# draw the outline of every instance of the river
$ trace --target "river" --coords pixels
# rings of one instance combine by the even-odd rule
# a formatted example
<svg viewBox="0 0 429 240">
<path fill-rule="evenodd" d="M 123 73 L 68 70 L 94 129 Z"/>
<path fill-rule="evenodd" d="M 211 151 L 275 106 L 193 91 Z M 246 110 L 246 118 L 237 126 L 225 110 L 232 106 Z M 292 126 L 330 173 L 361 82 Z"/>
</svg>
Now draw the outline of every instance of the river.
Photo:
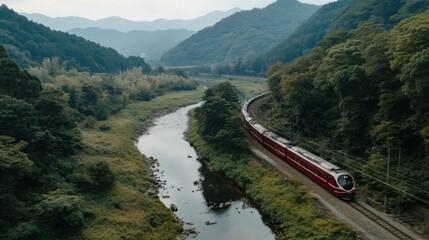
<svg viewBox="0 0 429 240">
<path fill-rule="evenodd" d="M 258 210 L 253 207 L 243 192 L 236 186 L 222 177 L 207 170 L 197 159 L 197 155 L 193 147 L 185 140 L 184 133 L 187 129 L 188 121 L 187 112 L 201 104 L 197 104 L 183 108 L 155 120 L 154 125 L 138 138 L 137 145 L 140 152 L 146 156 L 156 158 L 158 163 L 156 175 L 164 184 L 159 193 L 160 200 L 168 207 L 172 204 L 178 207 L 176 214 L 184 223 L 184 229 L 192 230 L 187 239 L 222 240 L 249 239 L 268 240 L 275 239 L 275 235 L 264 222 Z"/>
</svg>

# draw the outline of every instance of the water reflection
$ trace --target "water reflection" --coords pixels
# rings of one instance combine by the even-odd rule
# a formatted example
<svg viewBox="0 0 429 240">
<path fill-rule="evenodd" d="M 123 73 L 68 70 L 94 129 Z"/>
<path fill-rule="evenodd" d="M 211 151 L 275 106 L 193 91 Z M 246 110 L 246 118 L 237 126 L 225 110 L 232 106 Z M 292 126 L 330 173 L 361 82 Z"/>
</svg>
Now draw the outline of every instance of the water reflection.
<svg viewBox="0 0 429 240">
<path fill-rule="evenodd" d="M 159 194 L 162 202 L 169 207 L 172 203 L 178 207 L 176 215 L 185 222 L 184 229 L 195 229 L 198 235 L 191 235 L 189 239 L 274 239 L 274 235 L 268 227 L 264 224 L 258 211 L 250 205 L 245 196 L 236 186 L 219 175 L 211 172 L 197 160 L 196 152 L 184 138 L 183 134 L 187 127 L 188 118 L 186 113 L 199 105 L 192 105 L 160 118 L 155 121 L 155 126 L 150 129 L 138 139 L 137 145 L 140 151 L 148 157 L 156 158 L 159 163 L 159 168 L 155 175 L 165 183 Z"/>
</svg>

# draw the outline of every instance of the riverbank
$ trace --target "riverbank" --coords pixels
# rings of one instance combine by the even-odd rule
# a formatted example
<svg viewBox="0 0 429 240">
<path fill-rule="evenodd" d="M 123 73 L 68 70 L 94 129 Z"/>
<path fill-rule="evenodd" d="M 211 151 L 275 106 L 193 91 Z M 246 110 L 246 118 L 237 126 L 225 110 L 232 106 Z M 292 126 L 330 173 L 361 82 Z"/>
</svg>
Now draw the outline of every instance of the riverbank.
<svg viewBox="0 0 429 240">
<path fill-rule="evenodd" d="M 151 117 L 155 116 L 159 113 L 185 106 L 201 100 L 202 90 L 169 93 L 146 102 L 139 102 L 128 105 L 124 110 L 112 116 L 107 121 L 99 121 L 93 129 L 81 128 L 82 133 L 84 149 L 76 158 L 83 167 L 92 165 L 99 161 L 107 162 L 109 167 L 116 178 L 112 188 L 105 192 L 93 193 L 83 193 L 85 200 L 82 207 L 87 211 L 88 219 L 81 236 L 85 239 L 164 239 L 168 240 L 175 239 L 181 227 L 174 214 L 162 204 L 153 188 L 157 181 L 151 175 L 148 166 L 135 146 L 135 138 L 141 132 L 143 127 L 149 127 Z"/>
<path fill-rule="evenodd" d="M 313 198 L 306 189 L 295 180 L 286 178 L 258 161 L 252 158 L 250 154 L 243 154 L 239 156 L 235 156 L 231 154 L 227 154 L 221 149 L 217 149 L 212 146 L 201 138 L 197 132 L 196 121 L 191 117 L 190 127 L 187 136 L 189 141 L 197 151 L 201 160 L 207 163 L 212 171 L 219 172 L 235 182 L 244 189 L 261 212 L 275 226 L 276 236 L 277 239 L 354 239 L 356 236 L 352 229 L 345 224 L 323 213 L 317 206 Z"/>
<path fill-rule="evenodd" d="M 275 236 L 271 230 L 265 223 L 258 211 L 252 205 L 245 194 L 234 184 L 230 181 L 226 181 L 224 176 L 214 174 L 198 161 L 196 151 L 184 138 L 184 133 L 188 127 L 188 111 L 200 105 L 190 105 L 156 119 L 154 126 L 148 129 L 143 135 L 139 137 L 136 145 L 142 154 L 153 159 L 153 168 L 155 176 L 161 183 L 158 194 L 165 206 L 170 206 L 177 216 L 183 222 L 184 234 L 183 239 L 195 238 L 200 239 L 255 239 L 274 240 Z"/>
</svg>

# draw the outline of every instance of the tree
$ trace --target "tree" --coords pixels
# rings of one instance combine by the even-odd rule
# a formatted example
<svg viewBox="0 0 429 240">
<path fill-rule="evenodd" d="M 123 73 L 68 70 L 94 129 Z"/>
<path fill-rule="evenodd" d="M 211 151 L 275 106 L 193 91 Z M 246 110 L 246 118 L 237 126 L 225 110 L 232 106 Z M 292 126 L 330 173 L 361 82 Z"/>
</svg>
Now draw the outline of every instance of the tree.
<svg viewBox="0 0 429 240">
<path fill-rule="evenodd" d="M 205 101 L 204 105 L 196 110 L 196 118 L 198 122 L 198 128 L 201 136 L 210 142 L 229 151 L 240 152 L 244 150 L 246 146 L 244 139 L 244 134 L 241 127 L 242 123 L 240 117 L 240 108 L 238 94 L 238 90 L 228 82 L 224 82 L 214 86 L 206 91 L 203 97 Z"/>
<path fill-rule="evenodd" d="M 24 140 L 29 142 L 34 134 L 39 128 L 38 122 L 37 111 L 32 105 L 22 100 L 17 99 L 9 96 L 0 96 L 0 135 L 5 135 L 13 137 L 19 140 Z"/>
<path fill-rule="evenodd" d="M 8 56 L 3 45 L 0 45 L 0 95 L 9 95 L 16 98 L 21 99 L 31 99 L 37 97 L 39 93 L 42 89 L 40 81 L 36 78 L 32 76 L 26 71 L 22 71 Z"/>
<path fill-rule="evenodd" d="M 38 156 L 46 154 L 52 154 L 56 156 L 67 156 L 73 154 L 80 148 L 81 140 L 80 132 L 77 130 L 78 112 L 68 106 L 68 99 L 63 91 L 47 88 L 42 93 L 40 97 L 35 102 L 35 108 L 37 109 L 38 113 L 39 124 L 43 130 L 38 132 L 33 141 L 34 145 L 32 149 Z"/>
</svg>

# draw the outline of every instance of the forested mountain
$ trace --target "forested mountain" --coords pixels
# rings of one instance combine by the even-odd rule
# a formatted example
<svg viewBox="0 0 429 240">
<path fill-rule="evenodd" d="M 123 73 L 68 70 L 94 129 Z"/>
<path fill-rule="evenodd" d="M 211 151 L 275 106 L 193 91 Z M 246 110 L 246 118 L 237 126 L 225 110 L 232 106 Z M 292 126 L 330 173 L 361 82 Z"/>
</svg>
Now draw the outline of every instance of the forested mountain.
<svg viewBox="0 0 429 240">
<path fill-rule="evenodd" d="M 307 20 L 294 31 L 293 34 L 281 42 L 276 46 L 267 52 L 250 61 L 248 66 L 255 72 L 265 72 L 268 68 L 271 65 L 278 61 L 285 62 L 289 62 L 297 57 L 301 56 L 315 47 L 317 43 L 323 39 L 327 30 L 331 27 L 332 22 L 344 9 L 352 0 L 339 0 L 325 5 L 324 5 Z"/>
<path fill-rule="evenodd" d="M 72 29 L 77 28 L 85 29 L 86 28 L 93 28 L 112 29 L 123 32 L 127 32 L 136 30 L 149 31 L 176 29 L 186 29 L 190 31 L 197 31 L 209 26 L 211 26 L 222 19 L 242 10 L 238 8 L 235 8 L 227 11 L 214 11 L 200 17 L 193 19 L 185 20 L 175 19 L 177 20 L 158 19 L 151 21 L 132 21 L 118 17 L 110 17 L 94 21 L 86 18 L 78 17 L 57 17 L 53 18 L 40 14 L 35 13 L 31 14 L 27 13 L 21 13 L 29 19 L 49 27 L 52 29 L 66 32 Z"/>
<path fill-rule="evenodd" d="M 429 184 L 427 164 L 429 141 L 429 11 L 407 18 L 412 13 L 421 12 L 428 8 L 427 1 L 391 1 L 359 0 L 348 6 L 346 13 L 334 21 L 335 28 L 340 30 L 328 34 L 309 54 L 286 65 L 278 63 L 272 66 L 269 71 L 269 86 L 273 96 L 272 101 L 266 112 L 266 116 L 272 118 L 274 129 L 328 158 L 355 171 L 361 189 L 370 189 L 376 192 L 372 197 L 383 203 L 383 196 L 390 198 L 390 202 L 397 210 L 414 203 L 423 204 L 419 199 L 426 199 L 429 203 L 429 195 L 425 189 Z M 385 182 L 386 176 L 385 168 L 389 164 L 393 170 L 388 186 Z M 413 179 L 418 179 L 419 187 L 414 187 Z M 371 19 L 365 23 L 357 24 L 364 22 L 363 18 Z M 285 133 L 284 129 L 295 129 Z M 396 25 L 400 18 L 406 18 Z M 388 188 L 391 184 L 396 188 Z M 393 161 L 387 164 L 387 159 Z M 348 30 L 356 26 L 355 30 Z M 338 150 L 342 154 L 335 154 Z"/>
<path fill-rule="evenodd" d="M 290 36 L 268 51 L 246 61 L 239 61 L 223 66 L 219 66 L 215 69 L 224 74 L 265 74 L 270 65 L 278 61 L 285 63 L 289 62 L 300 56 L 308 53 L 328 34 L 340 30 L 352 30 L 364 23 L 370 22 L 383 24 L 385 28 L 390 29 L 403 19 L 421 12 L 429 8 L 429 0 L 385 0 L 381 1 L 377 0 L 367 0 L 363 1 L 353 0 L 340 0 L 335 2 L 324 5 L 307 20 L 294 31 Z"/>
<path fill-rule="evenodd" d="M 243 58 L 248 58 L 265 51 L 290 35 L 295 28 L 314 13 L 320 7 L 313 5 L 300 3 L 296 0 L 278 0 L 278 1 L 262 9 L 255 9 L 248 11 L 238 12 L 223 20 L 211 27 L 203 29 L 168 52 L 162 58 L 162 62 L 171 65 L 198 65 L 203 64 L 225 62 Z"/>
<path fill-rule="evenodd" d="M 0 43 L 4 44 L 10 56 L 22 67 L 37 66 L 42 62 L 44 58 L 58 57 L 63 60 L 67 60 L 67 67 L 82 70 L 94 72 L 116 72 L 137 66 L 143 66 L 149 72 L 150 68 L 141 57 L 132 57 L 126 58 L 117 53 L 114 49 L 103 47 L 98 44 L 88 41 L 82 38 L 65 33 L 51 30 L 43 25 L 32 22 L 21 16 L 3 4 L 0 8 Z"/>
<path fill-rule="evenodd" d="M 160 62 L 161 55 L 195 33 L 194 31 L 190 31 L 183 29 L 176 29 L 152 31 L 133 31 L 125 33 L 116 30 L 95 28 L 88 28 L 86 29 L 72 29 L 68 32 L 100 44 L 104 46 L 113 48 L 125 56 L 142 56 L 147 61 L 154 63 Z"/>
<path fill-rule="evenodd" d="M 372 0 L 368 1 L 348 0 L 339 0 L 339 1 L 327 4 L 321 7 L 313 16 L 300 26 L 297 29 L 292 35 L 272 49 L 251 63 L 253 70 L 257 72 L 266 71 L 270 65 L 278 61 L 286 63 L 304 54 L 316 46 L 317 43 L 322 40 L 327 33 L 333 32 L 339 30 L 348 30 L 357 28 L 361 23 L 371 22 L 383 24 L 387 28 L 391 28 L 403 19 L 421 12 L 425 9 L 429 9 L 429 1 L 425 0 Z"/>
</svg>

